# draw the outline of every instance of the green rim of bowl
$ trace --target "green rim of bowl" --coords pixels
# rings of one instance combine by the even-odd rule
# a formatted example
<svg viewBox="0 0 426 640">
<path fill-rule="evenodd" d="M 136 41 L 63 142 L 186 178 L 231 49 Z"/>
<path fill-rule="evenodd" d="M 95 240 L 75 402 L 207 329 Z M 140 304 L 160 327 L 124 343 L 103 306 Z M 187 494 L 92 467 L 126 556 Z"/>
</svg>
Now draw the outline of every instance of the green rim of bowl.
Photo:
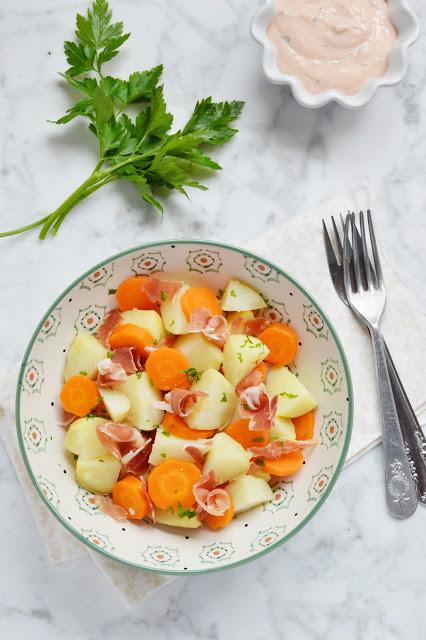
<svg viewBox="0 0 426 640">
<path fill-rule="evenodd" d="M 26 469 L 37 492 L 49 510 L 70 533 L 91 549 L 126 566 L 135 567 L 153 573 L 177 575 L 186 575 L 205 574 L 234 568 L 259 558 L 282 545 L 294 536 L 313 518 L 330 494 L 344 465 L 351 438 L 353 422 L 354 406 L 352 382 L 348 362 L 341 342 L 329 318 L 317 301 L 305 288 L 286 272 L 273 263 L 250 251 L 225 243 L 210 241 L 181 239 L 155 242 L 139 245 L 116 254 L 100 262 L 76 279 L 56 298 L 43 317 L 34 331 L 24 355 L 19 373 L 16 396 L 16 423 L 19 445 Z M 208 568 L 201 570 L 167 570 L 148 567 L 140 563 L 127 561 L 101 549 L 85 538 L 64 519 L 51 505 L 40 489 L 34 475 L 25 450 L 21 428 L 20 403 L 22 382 L 28 356 L 39 333 L 46 319 L 70 290 L 74 288 L 79 282 L 104 265 L 133 252 L 157 246 L 171 245 L 184 244 L 211 246 L 227 249 L 263 262 L 274 269 L 301 291 L 320 312 L 326 324 L 336 343 L 343 364 L 348 392 L 348 416 L 345 439 L 340 457 L 332 477 L 323 494 L 308 515 L 289 533 L 269 547 L 241 560 L 219 567 Z"/>
</svg>

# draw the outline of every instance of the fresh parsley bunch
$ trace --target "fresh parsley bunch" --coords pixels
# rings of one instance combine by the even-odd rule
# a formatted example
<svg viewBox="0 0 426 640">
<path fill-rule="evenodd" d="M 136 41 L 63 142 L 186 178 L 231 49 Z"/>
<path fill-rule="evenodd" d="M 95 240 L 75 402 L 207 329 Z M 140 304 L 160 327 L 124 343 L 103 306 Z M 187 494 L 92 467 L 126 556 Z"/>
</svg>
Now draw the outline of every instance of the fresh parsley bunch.
<svg viewBox="0 0 426 640">
<path fill-rule="evenodd" d="M 118 180 L 130 181 L 138 191 L 142 199 L 163 213 L 163 207 L 154 194 L 159 186 L 177 190 L 186 196 L 186 186 L 206 190 L 192 175 L 195 166 L 218 171 L 221 167 L 203 151 L 204 145 L 220 145 L 231 139 L 237 131 L 231 124 L 240 114 L 244 103 L 239 101 L 214 103 L 210 97 L 197 102 L 190 118 L 182 130 L 170 133 L 173 117 L 167 110 L 163 95 L 163 86 L 159 84 L 163 68 L 161 64 L 149 70 L 133 72 L 126 80 L 103 74 L 103 65 L 117 55 L 121 46 L 129 37 L 130 33 L 123 33 L 123 22 L 111 23 L 112 14 L 106 0 L 95 0 L 85 16 L 76 14 L 76 41 L 65 41 L 64 49 L 69 68 L 62 76 L 68 84 L 82 93 L 83 97 L 67 110 L 66 114 L 57 120 L 55 124 L 65 124 L 79 116 L 89 119 L 89 129 L 99 140 L 99 158 L 92 173 L 55 211 L 28 225 L 8 232 L 0 233 L 0 237 L 22 233 L 40 226 L 39 238 L 44 239 L 49 231 L 55 235 L 66 217 L 78 203 L 106 184 Z M 127 105 L 141 105 L 134 120 L 125 113 Z"/>
</svg>

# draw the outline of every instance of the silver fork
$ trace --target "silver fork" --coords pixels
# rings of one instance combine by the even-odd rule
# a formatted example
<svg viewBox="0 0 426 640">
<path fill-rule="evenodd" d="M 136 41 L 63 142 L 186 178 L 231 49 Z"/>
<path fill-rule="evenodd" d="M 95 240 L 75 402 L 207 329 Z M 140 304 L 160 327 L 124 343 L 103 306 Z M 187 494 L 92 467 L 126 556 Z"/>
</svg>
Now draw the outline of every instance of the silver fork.
<svg viewBox="0 0 426 640">
<path fill-rule="evenodd" d="M 374 265 L 370 265 L 363 212 L 360 212 L 361 243 L 358 239 L 354 214 L 349 214 L 346 219 L 343 252 L 344 283 L 347 300 L 351 308 L 358 317 L 368 327 L 372 340 L 377 372 L 377 378 L 382 427 L 385 474 L 386 497 L 389 510 L 395 517 L 406 518 L 413 514 L 417 506 L 417 499 L 415 485 L 411 472 L 397 413 L 386 363 L 385 348 L 384 341 L 380 331 L 380 323 L 385 308 L 386 298 L 382 271 L 370 212 L 367 213 L 371 249 Z M 349 239 L 349 230 L 351 230 L 353 268 L 356 282 L 351 282 L 351 255 Z M 366 288 L 363 284 L 361 270 L 365 273 Z"/>
<path fill-rule="evenodd" d="M 415 482 L 418 500 L 426 505 L 426 440 L 399 376 L 386 344 L 384 342 L 387 368 L 391 383 L 394 399 L 405 444 L 406 451 L 409 458 L 411 471 Z M 348 305 L 344 284 L 343 267 L 343 247 L 340 236 L 334 217 L 331 218 L 333 228 L 336 251 L 334 249 L 324 219 L 323 223 L 324 239 L 327 260 L 331 277 L 337 293 L 343 302 Z M 349 242 L 351 281 L 354 286 L 355 278 L 352 255 L 352 249 Z M 358 244 L 362 243 L 361 237 L 355 224 L 354 229 L 357 236 Z M 366 277 L 361 268 L 361 274 L 364 287 L 366 287 Z M 343 232 L 345 223 L 342 215 L 340 215 Z M 369 260 L 370 273 L 373 273 L 372 266 Z"/>
</svg>

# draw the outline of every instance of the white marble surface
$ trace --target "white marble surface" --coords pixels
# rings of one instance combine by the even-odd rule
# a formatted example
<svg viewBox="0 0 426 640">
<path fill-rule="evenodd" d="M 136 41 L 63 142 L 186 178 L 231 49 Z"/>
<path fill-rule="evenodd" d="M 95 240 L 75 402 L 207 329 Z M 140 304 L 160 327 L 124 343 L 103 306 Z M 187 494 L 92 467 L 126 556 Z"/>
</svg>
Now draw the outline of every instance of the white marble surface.
<svg viewBox="0 0 426 640">
<path fill-rule="evenodd" d="M 305 111 L 292 100 L 287 91 L 267 84 L 260 71 L 260 49 L 248 36 L 249 21 L 258 4 L 239 0 L 115 0 L 115 15 L 124 21 L 134 35 L 113 66 L 125 73 L 161 62 L 165 64 L 166 98 L 180 123 L 198 98 L 213 93 L 215 98 L 240 98 L 247 102 L 237 139 L 217 154 L 225 170 L 211 180 L 209 193 L 192 193 L 190 203 L 175 195 L 168 199 L 164 221 L 142 207 L 130 187 L 115 184 L 99 192 L 73 212 L 57 239 L 40 243 L 34 235 L 0 241 L 1 338 L 0 377 L 19 359 L 38 319 L 63 286 L 106 255 L 151 239 L 191 236 L 244 243 L 269 225 L 304 211 L 368 175 L 377 195 L 378 226 L 388 255 L 404 279 L 426 300 L 426 230 L 424 178 L 426 171 L 426 92 L 426 39 L 422 36 L 411 52 L 409 73 L 400 87 L 381 90 L 368 107 L 353 113 L 332 105 L 321 111 Z M 364 640 L 423 639 L 426 598 L 426 565 L 423 540 L 426 514 L 422 508 L 406 523 L 390 519 L 384 506 L 380 450 L 373 451 L 345 471 L 332 495 L 311 523 L 283 548 L 255 563 L 224 574 L 180 579 L 136 608 L 127 611 L 92 563 L 84 559 L 65 571 L 50 567 L 44 557 L 40 540 L 5 452 L 0 446 L 0 491 L 3 515 L 0 530 L 0 638 L 96 640 L 140 635 L 155 640 L 243 640 L 312 640 L 357 639 Z M 82 122 L 61 129 L 45 122 L 63 113 L 70 99 L 54 72 L 65 69 L 62 41 L 70 37 L 75 11 L 85 9 L 85 3 L 66 0 L 2 0 L 0 7 L 0 134 L 0 228 L 16 226 L 50 210 L 89 173 L 96 150 Z M 423 26 L 426 22 L 426 10 L 420 0 L 412 1 Z"/>
</svg>

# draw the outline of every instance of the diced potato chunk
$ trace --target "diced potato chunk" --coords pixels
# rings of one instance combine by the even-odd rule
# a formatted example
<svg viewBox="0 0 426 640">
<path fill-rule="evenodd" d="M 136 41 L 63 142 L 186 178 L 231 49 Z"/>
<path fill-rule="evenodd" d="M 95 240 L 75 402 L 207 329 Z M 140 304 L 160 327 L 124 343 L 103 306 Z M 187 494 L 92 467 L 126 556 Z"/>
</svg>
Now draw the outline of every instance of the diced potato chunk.
<svg viewBox="0 0 426 640">
<path fill-rule="evenodd" d="M 247 336 L 243 334 L 235 334 L 228 337 L 224 347 L 223 356 L 223 368 L 225 376 L 234 387 L 254 368 L 267 357 L 269 350 L 266 345 L 254 336 Z"/>
<path fill-rule="evenodd" d="M 73 376 L 78 375 L 82 372 L 86 372 L 87 376 L 93 379 L 97 374 L 97 363 L 101 360 L 107 358 L 107 349 L 98 341 L 96 337 L 86 332 L 82 332 L 76 336 L 68 351 L 67 360 L 64 370 L 64 379 L 66 381 Z"/>
<path fill-rule="evenodd" d="M 247 472 L 250 465 L 251 454 L 247 451 L 235 440 L 225 433 L 219 433 L 214 436 L 211 449 L 207 455 L 203 470 L 203 475 L 206 475 L 211 469 L 214 473 L 218 484 L 232 480 Z"/>
<path fill-rule="evenodd" d="M 247 475 L 236 479 L 228 485 L 226 489 L 233 501 L 236 514 L 246 511 L 269 501 L 273 498 L 273 493 L 267 482 L 263 478 Z"/>
<path fill-rule="evenodd" d="M 201 522 L 197 516 L 190 518 L 188 516 L 180 517 L 178 513 L 176 512 L 171 513 L 170 511 L 161 510 L 156 508 L 155 510 L 156 520 L 158 524 L 160 524 L 177 527 L 190 528 L 194 529 L 201 526 Z"/>
<path fill-rule="evenodd" d="M 64 443 L 66 449 L 72 453 L 80 456 L 82 460 L 96 458 L 108 453 L 108 450 L 102 445 L 97 436 L 96 427 L 101 424 L 106 423 L 105 419 L 97 417 L 84 417 L 76 420 L 71 424 L 65 436 Z"/>
<path fill-rule="evenodd" d="M 126 421 L 140 430 L 150 430 L 154 429 L 162 422 L 163 412 L 153 406 L 154 401 L 162 401 L 162 396 L 159 390 L 154 386 L 147 373 L 143 372 L 129 376 L 126 381 L 120 384 L 120 391 L 126 395 L 129 399 L 131 404 L 130 410 L 126 417 Z"/>
<path fill-rule="evenodd" d="M 202 375 L 199 381 L 192 385 L 191 391 L 202 391 L 209 395 L 199 399 L 191 413 L 187 416 L 186 420 L 190 428 L 195 429 L 218 429 L 225 426 L 232 417 L 234 413 L 237 401 L 234 388 L 222 374 L 213 369 L 207 369 Z"/>
<path fill-rule="evenodd" d="M 186 332 L 187 319 L 181 306 L 181 298 L 188 289 L 189 285 L 184 285 L 173 297 L 173 298 L 162 303 L 161 308 L 161 314 L 166 330 L 174 335 L 183 334 Z"/>
<path fill-rule="evenodd" d="M 270 439 L 280 441 L 287 439 L 296 439 L 295 427 L 291 419 L 282 417 L 280 416 L 276 416 L 273 427 L 270 432 Z"/>
<path fill-rule="evenodd" d="M 221 349 L 210 341 L 200 333 L 194 333 L 178 337 L 173 347 L 182 352 L 186 357 L 191 368 L 195 368 L 199 371 L 204 371 L 207 369 L 213 369 L 218 370 L 221 366 L 223 357 Z"/>
<path fill-rule="evenodd" d="M 121 470 L 121 462 L 109 453 L 94 459 L 84 460 L 79 456 L 76 465 L 76 479 L 79 486 L 91 492 L 103 494 L 109 494 L 117 481 Z"/>
<path fill-rule="evenodd" d="M 258 292 L 248 285 L 240 280 L 235 278 L 231 278 L 226 286 L 220 302 L 221 307 L 225 311 L 244 311 L 260 309 L 267 306 L 265 301 Z"/>
<path fill-rule="evenodd" d="M 164 338 L 166 334 L 163 321 L 160 315 L 155 310 L 145 310 L 133 309 L 124 311 L 121 314 L 122 318 L 121 323 L 124 324 L 128 323 L 136 325 L 147 330 L 152 336 L 155 342 L 157 342 Z"/>
<path fill-rule="evenodd" d="M 286 366 L 281 367 L 272 367 L 268 375 L 266 383 L 267 391 L 271 396 L 278 395 L 278 402 L 277 415 L 290 418 L 296 417 L 304 414 L 317 406 L 318 402 L 311 393 Z"/>
<path fill-rule="evenodd" d="M 149 459 L 149 463 L 155 466 L 159 465 L 167 459 L 175 459 L 192 462 L 194 461 L 193 457 L 185 451 L 185 446 L 197 446 L 203 454 L 207 453 L 211 445 L 208 441 L 204 440 L 192 441 L 176 437 L 159 428 L 156 433 L 155 439 Z"/>
<path fill-rule="evenodd" d="M 99 387 L 99 392 L 104 403 L 107 411 L 113 422 L 119 422 L 123 420 L 129 412 L 131 404 L 129 398 L 121 391 L 104 387 Z"/>
</svg>

